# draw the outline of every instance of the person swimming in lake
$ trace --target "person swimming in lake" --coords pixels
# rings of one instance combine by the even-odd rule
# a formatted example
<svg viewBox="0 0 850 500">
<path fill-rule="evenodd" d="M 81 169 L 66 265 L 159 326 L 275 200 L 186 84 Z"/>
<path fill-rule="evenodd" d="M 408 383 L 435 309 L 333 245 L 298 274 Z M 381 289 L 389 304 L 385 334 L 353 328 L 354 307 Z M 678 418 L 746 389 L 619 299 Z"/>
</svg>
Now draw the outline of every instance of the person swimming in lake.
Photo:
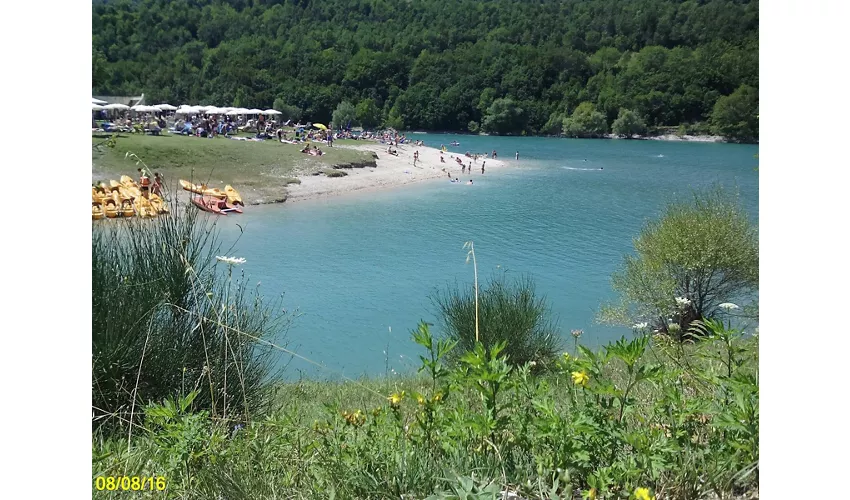
<svg viewBox="0 0 850 500">
<path fill-rule="evenodd" d="M 481 173 L 483 176 L 485 169 L 483 163 L 481 169 Z"/>
<path fill-rule="evenodd" d="M 468 185 L 473 185 L 473 181 L 471 178 L 467 184 Z"/>
</svg>

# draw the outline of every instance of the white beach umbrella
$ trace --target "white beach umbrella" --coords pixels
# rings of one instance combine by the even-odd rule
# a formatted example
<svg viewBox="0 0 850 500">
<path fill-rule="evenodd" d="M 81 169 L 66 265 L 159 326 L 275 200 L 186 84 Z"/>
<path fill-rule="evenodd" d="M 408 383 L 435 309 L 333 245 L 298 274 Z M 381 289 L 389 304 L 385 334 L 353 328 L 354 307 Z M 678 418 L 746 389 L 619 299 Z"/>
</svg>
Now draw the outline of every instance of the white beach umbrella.
<svg viewBox="0 0 850 500">
<path fill-rule="evenodd" d="M 130 109 L 130 107 L 126 105 L 118 103 L 114 103 L 112 104 L 108 104 L 104 106 L 104 109 L 115 110 L 126 110 Z"/>
<path fill-rule="evenodd" d="M 262 113 L 269 115 L 279 115 L 283 113 L 273 109 L 267 109 Z"/>
<path fill-rule="evenodd" d="M 92 98 L 92 102 L 93 104 L 104 105 L 108 103 L 105 101 L 94 98 Z"/>
<path fill-rule="evenodd" d="M 234 109 L 227 112 L 226 111 L 226 115 L 231 116 L 236 116 L 242 113 L 237 109 Z"/>
<path fill-rule="evenodd" d="M 250 114 L 262 114 L 263 112 L 262 110 L 258 109 L 252 109 L 248 110 L 249 115 Z"/>
<path fill-rule="evenodd" d="M 178 109 L 177 107 L 171 105 L 166 103 L 161 103 L 163 104 L 157 104 L 156 107 L 163 111 L 172 111 Z"/>
<path fill-rule="evenodd" d="M 105 109 L 104 106 L 100 105 L 96 103 L 93 103 L 92 106 L 92 110 L 94 111 L 101 110 Z"/>
</svg>

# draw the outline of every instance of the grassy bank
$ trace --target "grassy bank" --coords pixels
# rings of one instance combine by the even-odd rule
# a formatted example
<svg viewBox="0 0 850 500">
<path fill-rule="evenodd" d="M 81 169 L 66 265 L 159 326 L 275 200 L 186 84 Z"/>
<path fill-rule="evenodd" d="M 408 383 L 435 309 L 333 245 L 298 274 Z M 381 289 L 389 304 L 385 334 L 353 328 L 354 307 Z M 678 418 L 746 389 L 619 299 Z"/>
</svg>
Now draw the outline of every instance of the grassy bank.
<svg viewBox="0 0 850 500">
<path fill-rule="evenodd" d="M 339 382 L 306 381 L 274 385 L 277 408 L 243 426 L 225 422 L 175 402 L 146 406 L 148 417 L 127 448 L 127 437 L 93 436 L 93 476 L 164 476 L 168 498 L 379 498 L 426 499 L 472 498 L 496 500 L 495 491 L 517 491 L 523 499 L 635 498 L 681 499 L 750 498 L 758 494 L 758 339 L 713 324 L 707 342 L 688 346 L 642 335 L 609 345 L 596 352 L 579 347 L 577 355 L 564 355 L 545 372 L 530 364 L 511 369 L 500 355 L 469 354 L 457 365 L 447 365 L 423 324 L 416 341 L 424 346 L 423 376 Z M 492 492 L 466 496 L 451 496 L 467 491 L 488 489 Z M 107 498 L 127 493 L 95 491 L 95 497 Z"/>
<path fill-rule="evenodd" d="M 181 178 L 219 188 L 231 183 L 242 195 L 247 204 L 277 202 L 286 200 L 286 186 L 293 177 L 325 172 L 336 166 L 374 164 L 372 156 L 365 152 L 339 147 L 331 148 L 321 147 L 326 154 L 320 157 L 300 153 L 301 145 L 282 144 L 273 140 L 261 142 L 228 140 L 223 138 L 207 139 L 175 135 L 147 136 L 132 134 L 120 134 L 112 147 L 107 147 L 105 138 L 93 137 L 92 144 L 93 181 L 116 179 L 124 174 L 136 177 L 136 164 L 124 157 L 127 152 L 136 153 L 151 170 L 164 174 L 168 188 L 178 189 L 177 181 Z"/>
</svg>

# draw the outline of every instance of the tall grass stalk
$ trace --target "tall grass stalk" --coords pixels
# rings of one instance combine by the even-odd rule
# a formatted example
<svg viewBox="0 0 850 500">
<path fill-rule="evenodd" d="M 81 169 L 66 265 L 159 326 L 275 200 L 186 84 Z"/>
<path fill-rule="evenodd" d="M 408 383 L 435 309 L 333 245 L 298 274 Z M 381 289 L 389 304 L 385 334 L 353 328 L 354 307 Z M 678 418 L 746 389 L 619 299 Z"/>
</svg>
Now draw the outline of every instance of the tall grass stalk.
<svg viewBox="0 0 850 500">
<path fill-rule="evenodd" d="M 469 248 L 466 261 L 468 263 L 470 259 L 470 255 L 473 262 L 474 272 L 475 307 L 475 336 L 476 342 L 480 342 L 479 335 L 478 290 L 477 262 L 475 258 L 474 247 L 473 241 L 469 241 L 464 244 L 464 249 Z"/>
</svg>

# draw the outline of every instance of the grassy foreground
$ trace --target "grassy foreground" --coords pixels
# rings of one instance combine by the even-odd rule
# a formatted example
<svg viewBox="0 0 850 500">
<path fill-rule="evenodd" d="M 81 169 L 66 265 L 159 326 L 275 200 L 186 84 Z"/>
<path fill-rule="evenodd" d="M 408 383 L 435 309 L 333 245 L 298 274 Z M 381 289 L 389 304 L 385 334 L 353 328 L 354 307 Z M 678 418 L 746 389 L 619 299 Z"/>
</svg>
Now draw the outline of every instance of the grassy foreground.
<svg viewBox="0 0 850 500">
<path fill-rule="evenodd" d="M 370 153 L 344 148 L 326 148 L 318 144 L 326 154 L 320 157 L 300 153 L 301 145 L 282 144 L 275 140 L 259 142 L 230 140 L 222 138 L 209 139 L 176 135 L 148 136 L 136 134 L 120 134 L 112 148 L 105 144 L 106 139 L 92 137 L 93 182 L 118 178 L 123 174 L 137 177 L 135 162 L 124 158 L 127 152 L 136 153 L 151 170 L 164 175 L 167 187 L 173 191 L 180 188 L 176 183 L 180 178 L 221 188 L 230 183 L 241 193 L 246 204 L 284 201 L 286 197 L 286 185 L 299 175 L 311 175 L 339 165 L 360 164 L 373 161 Z"/>
<path fill-rule="evenodd" d="M 480 349 L 462 356 L 459 366 L 442 364 L 451 344 L 431 338 L 427 325 L 421 324 L 413 339 L 424 347 L 423 376 L 343 382 L 310 381 L 274 385 L 278 408 L 244 425 L 223 422 L 204 411 L 193 411 L 191 396 L 145 407 L 147 417 L 128 447 L 127 436 L 93 435 L 93 476 L 98 477 L 125 476 L 162 477 L 165 490 L 135 493 L 143 497 L 164 498 L 218 498 L 497 499 L 501 490 L 515 491 L 526 499 L 677 499 L 758 498 L 758 340 L 710 322 L 705 343 L 687 346 L 640 334 L 630 341 L 623 340 L 594 352 L 579 346 L 578 355 L 566 354 L 544 371 L 531 363 L 512 368 L 495 347 L 489 354 Z M 117 498 L 124 493 L 93 490 L 96 498 Z"/>
</svg>

